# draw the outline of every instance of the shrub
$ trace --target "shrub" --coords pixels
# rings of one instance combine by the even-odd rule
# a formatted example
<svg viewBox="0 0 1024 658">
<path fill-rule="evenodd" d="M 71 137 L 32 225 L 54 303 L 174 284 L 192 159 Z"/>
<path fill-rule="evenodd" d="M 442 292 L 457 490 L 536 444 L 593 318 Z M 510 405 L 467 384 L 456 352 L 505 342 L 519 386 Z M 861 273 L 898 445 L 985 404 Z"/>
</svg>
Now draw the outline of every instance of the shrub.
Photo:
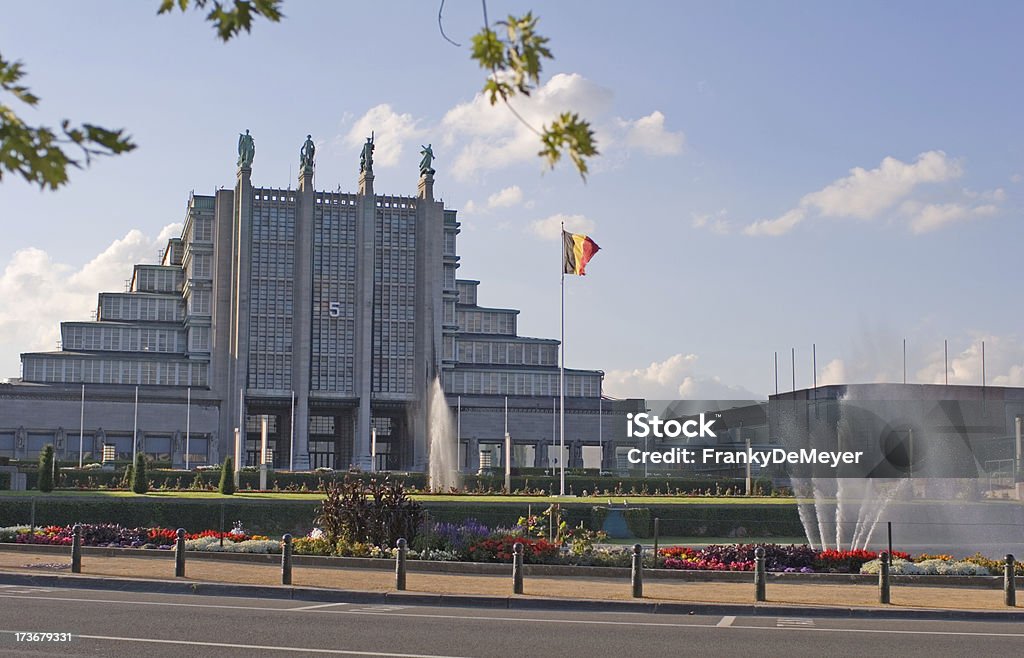
<svg viewBox="0 0 1024 658">
<path fill-rule="evenodd" d="M 332 555 L 334 551 L 334 545 L 324 537 L 301 537 L 293 540 L 293 553 L 297 555 L 305 555 L 328 556 Z"/>
<path fill-rule="evenodd" d="M 235 492 L 235 484 L 233 468 L 233 457 L 227 456 L 222 465 L 219 485 L 218 490 L 223 495 L 233 495 Z"/>
<path fill-rule="evenodd" d="M 422 521 L 423 511 L 419 503 L 408 496 L 403 483 L 386 478 L 380 481 L 374 478 L 365 484 L 361 480 L 345 478 L 342 482 L 330 482 L 323 489 L 325 495 L 314 522 L 332 543 L 342 540 L 352 544 L 365 543 L 377 546 L 393 547 L 398 538 L 405 538 L 411 542 L 415 539 Z"/>
<path fill-rule="evenodd" d="M 146 458 L 144 453 L 140 452 L 136 455 L 131 481 L 131 488 L 134 493 L 139 494 L 144 494 L 148 492 L 149 488 L 149 484 L 146 472 Z"/>
<path fill-rule="evenodd" d="M 511 562 L 513 558 L 513 546 L 517 543 L 523 544 L 524 558 L 524 563 L 548 563 L 557 561 L 559 554 L 559 546 L 546 540 L 512 535 L 506 535 L 497 537 L 486 539 L 468 548 L 468 556 L 471 561 L 480 562 Z"/>
<path fill-rule="evenodd" d="M 48 444 L 44 448 L 39 459 L 39 467 L 37 485 L 38 490 L 45 493 L 51 492 L 54 487 L 54 480 L 53 476 L 54 466 L 54 450 L 53 446 Z"/>
</svg>

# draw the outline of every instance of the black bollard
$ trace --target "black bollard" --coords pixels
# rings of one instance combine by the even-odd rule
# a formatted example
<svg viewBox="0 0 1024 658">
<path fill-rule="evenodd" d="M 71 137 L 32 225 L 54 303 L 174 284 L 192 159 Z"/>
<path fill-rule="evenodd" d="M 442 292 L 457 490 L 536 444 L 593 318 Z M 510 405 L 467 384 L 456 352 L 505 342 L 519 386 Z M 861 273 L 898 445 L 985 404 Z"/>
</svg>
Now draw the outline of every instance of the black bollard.
<svg viewBox="0 0 1024 658">
<path fill-rule="evenodd" d="M 175 556 L 175 577 L 185 577 L 185 531 L 183 528 L 179 528 L 176 533 Z"/>
<path fill-rule="evenodd" d="M 292 535 L 285 533 L 282 538 L 282 585 L 292 585 Z"/>
<path fill-rule="evenodd" d="M 513 594 L 523 594 L 523 563 L 524 547 L 521 542 L 516 542 L 513 546 Z"/>
<path fill-rule="evenodd" d="M 643 576 L 642 572 L 643 564 L 643 547 L 638 543 L 633 546 L 631 577 L 632 593 L 633 598 L 643 598 Z"/>
<path fill-rule="evenodd" d="M 396 544 L 397 548 L 396 561 L 396 590 L 401 591 L 406 590 L 406 570 L 407 548 L 407 540 L 403 538 L 399 538 Z"/>
<path fill-rule="evenodd" d="M 35 529 L 36 521 L 36 501 L 33 499 L 30 504 L 30 532 L 34 533 Z M 11 486 L 13 487 L 13 483 Z"/>
<path fill-rule="evenodd" d="M 73 527 L 72 546 L 72 560 L 71 569 L 72 573 L 81 573 L 81 525 L 77 524 Z"/>
<path fill-rule="evenodd" d="M 1015 561 L 1014 555 L 1010 554 L 1005 555 L 1004 574 L 1004 601 L 1006 606 L 1012 607 L 1016 607 Z"/>
<path fill-rule="evenodd" d="M 890 587 L 890 555 L 884 551 L 880 557 L 879 584 L 879 602 L 882 604 L 891 604 Z"/>
<path fill-rule="evenodd" d="M 755 548 L 755 570 L 754 574 L 755 592 L 755 602 L 766 602 L 766 582 L 765 553 L 764 548 L 759 546 Z"/>
</svg>

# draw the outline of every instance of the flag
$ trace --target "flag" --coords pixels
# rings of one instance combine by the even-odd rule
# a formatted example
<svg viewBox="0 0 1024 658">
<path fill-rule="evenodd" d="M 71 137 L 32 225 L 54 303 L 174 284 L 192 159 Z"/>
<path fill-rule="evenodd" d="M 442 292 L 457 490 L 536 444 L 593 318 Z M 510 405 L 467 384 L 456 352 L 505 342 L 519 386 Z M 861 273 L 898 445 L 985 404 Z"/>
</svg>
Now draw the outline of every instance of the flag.
<svg viewBox="0 0 1024 658">
<path fill-rule="evenodd" d="M 563 274 L 585 275 L 586 266 L 600 248 L 591 238 L 585 235 L 569 233 L 563 230 Z"/>
</svg>

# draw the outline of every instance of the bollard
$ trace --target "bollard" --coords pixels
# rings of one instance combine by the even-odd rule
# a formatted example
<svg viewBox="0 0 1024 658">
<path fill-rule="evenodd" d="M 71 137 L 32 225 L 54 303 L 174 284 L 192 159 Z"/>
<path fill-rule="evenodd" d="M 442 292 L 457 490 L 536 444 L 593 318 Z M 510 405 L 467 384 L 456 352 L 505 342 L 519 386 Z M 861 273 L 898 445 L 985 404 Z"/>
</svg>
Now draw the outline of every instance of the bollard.
<svg viewBox="0 0 1024 658">
<path fill-rule="evenodd" d="M 34 533 L 35 529 L 36 521 L 36 503 L 35 499 L 32 499 L 30 507 L 30 532 Z M 13 483 L 11 486 L 13 487 Z"/>
<path fill-rule="evenodd" d="M 755 548 L 755 569 L 754 573 L 755 593 L 755 602 L 766 602 L 766 581 L 765 558 L 765 553 L 764 548 L 759 546 Z"/>
<path fill-rule="evenodd" d="M 282 560 L 281 564 L 282 572 L 282 585 L 292 585 L 292 552 L 293 548 L 292 541 L 292 535 L 285 533 L 282 538 Z"/>
<path fill-rule="evenodd" d="M 179 528 L 176 533 L 175 556 L 175 577 L 185 577 L 185 531 L 183 528 Z"/>
<path fill-rule="evenodd" d="M 523 594 L 523 559 L 524 547 L 521 542 L 516 542 L 513 546 L 513 594 Z"/>
<path fill-rule="evenodd" d="M 72 560 L 71 569 L 72 573 L 81 573 L 81 525 L 77 524 L 73 527 L 72 548 Z"/>
<path fill-rule="evenodd" d="M 407 540 L 400 537 L 397 541 L 396 570 L 396 590 L 401 591 L 406 590 L 406 570 L 407 548 Z"/>
<path fill-rule="evenodd" d="M 659 568 L 659 531 L 660 519 L 656 516 L 653 521 L 653 528 L 654 532 L 653 543 L 653 568 Z"/>
<path fill-rule="evenodd" d="M 1004 574 L 1004 601 L 1006 606 L 1012 607 L 1016 607 L 1015 561 L 1014 555 L 1010 554 L 1005 555 Z"/>
<path fill-rule="evenodd" d="M 882 604 L 891 604 L 890 589 L 890 555 L 884 551 L 880 557 L 879 584 L 879 602 Z"/>
<path fill-rule="evenodd" d="M 642 546 L 638 543 L 633 545 L 632 566 L 631 572 L 632 594 L 633 598 L 643 598 L 643 577 L 642 573 L 643 563 Z"/>
</svg>

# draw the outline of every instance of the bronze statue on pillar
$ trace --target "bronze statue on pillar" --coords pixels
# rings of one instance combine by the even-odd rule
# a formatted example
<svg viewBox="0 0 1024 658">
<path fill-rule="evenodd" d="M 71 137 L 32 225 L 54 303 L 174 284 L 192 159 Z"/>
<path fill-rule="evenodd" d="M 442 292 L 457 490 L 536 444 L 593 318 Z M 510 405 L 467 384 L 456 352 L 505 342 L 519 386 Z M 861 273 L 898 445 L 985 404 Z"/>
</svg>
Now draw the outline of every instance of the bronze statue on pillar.
<svg viewBox="0 0 1024 658">
<path fill-rule="evenodd" d="M 241 168 L 250 168 L 254 158 L 255 149 L 253 137 L 249 133 L 247 128 L 245 133 L 239 135 L 238 146 L 238 152 L 239 156 L 237 164 Z"/>
</svg>

